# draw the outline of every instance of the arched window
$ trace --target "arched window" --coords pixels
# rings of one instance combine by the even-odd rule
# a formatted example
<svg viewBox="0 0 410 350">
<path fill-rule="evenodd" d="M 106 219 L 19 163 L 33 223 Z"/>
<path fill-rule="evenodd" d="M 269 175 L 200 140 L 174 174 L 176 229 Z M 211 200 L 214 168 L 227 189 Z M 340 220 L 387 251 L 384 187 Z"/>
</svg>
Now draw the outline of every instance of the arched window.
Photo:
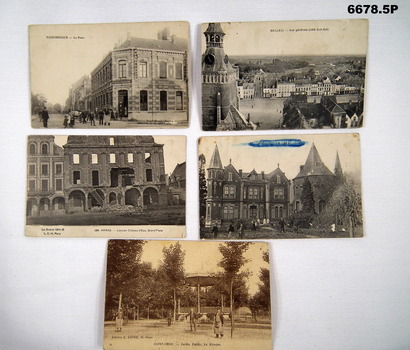
<svg viewBox="0 0 410 350">
<path fill-rule="evenodd" d="M 47 155 L 48 153 L 48 144 L 44 143 L 41 145 L 41 154 L 43 155 Z"/>
<path fill-rule="evenodd" d="M 229 195 L 229 186 L 227 185 L 225 185 L 223 189 L 224 193 L 223 191 L 223 195 L 226 199 Z"/>
<path fill-rule="evenodd" d="M 231 198 L 235 198 L 235 190 L 236 190 L 235 186 L 230 186 L 229 193 L 229 195 Z"/>
<path fill-rule="evenodd" d="M 228 181 L 232 181 L 232 172 L 229 172 L 228 175 Z"/>
<path fill-rule="evenodd" d="M 29 145 L 29 155 L 35 155 L 36 153 L 36 145 L 32 143 L 32 144 Z"/>
</svg>

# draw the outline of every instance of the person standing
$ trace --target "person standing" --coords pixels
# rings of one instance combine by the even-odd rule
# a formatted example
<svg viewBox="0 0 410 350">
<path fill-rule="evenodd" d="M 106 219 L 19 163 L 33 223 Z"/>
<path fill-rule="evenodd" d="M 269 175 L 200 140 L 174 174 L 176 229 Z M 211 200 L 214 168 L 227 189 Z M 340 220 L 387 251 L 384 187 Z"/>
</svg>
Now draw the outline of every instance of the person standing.
<svg viewBox="0 0 410 350">
<path fill-rule="evenodd" d="M 218 235 L 218 226 L 215 224 L 212 229 L 212 232 L 214 239 L 217 239 Z"/>
<path fill-rule="evenodd" d="M 46 106 L 44 106 L 44 108 L 42 112 L 41 113 L 41 117 L 43 124 L 44 127 L 47 128 L 48 128 L 48 124 L 49 116 Z"/>
<path fill-rule="evenodd" d="M 189 318 L 190 326 L 190 331 L 194 333 L 196 333 L 196 327 L 197 315 L 194 311 L 192 307 L 190 310 L 190 311 L 186 317 L 187 318 Z"/>
<path fill-rule="evenodd" d="M 285 222 L 283 218 L 280 218 L 279 222 L 280 230 L 281 233 L 285 233 Z"/>
<path fill-rule="evenodd" d="M 116 319 L 116 330 L 117 332 L 121 332 L 122 331 L 123 319 L 123 312 L 122 308 L 120 308 L 117 314 Z"/>
<path fill-rule="evenodd" d="M 244 230 L 245 232 L 244 224 L 245 223 L 241 222 L 238 230 L 239 232 L 239 238 L 242 239 L 244 238 Z"/>
<path fill-rule="evenodd" d="M 232 223 L 231 223 L 228 229 L 228 238 L 231 238 L 234 232 L 234 227 Z"/>
<path fill-rule="evenodd" d="M 215 315 L 214 322 L 214 333 L 218 339 L 219 335 L 222 339 L 223 335 L 223 327 L 224 323 L 223 319 L 223 315 L 220 308 L 218 307 Z"/>
</svg>

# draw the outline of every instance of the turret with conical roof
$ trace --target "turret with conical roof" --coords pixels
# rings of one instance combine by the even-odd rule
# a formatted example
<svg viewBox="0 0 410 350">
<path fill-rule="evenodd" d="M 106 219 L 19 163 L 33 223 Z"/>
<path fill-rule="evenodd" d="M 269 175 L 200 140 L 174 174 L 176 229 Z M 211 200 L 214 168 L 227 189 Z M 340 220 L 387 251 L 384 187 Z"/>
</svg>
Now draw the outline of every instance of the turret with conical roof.
<svg viewBox="0 0 410 350">
<path fill-rule="evenodd" d="M 220 214 L 222 195 L 223 185 L 222 187 L 223 179 L 223 173 L 224 171 L 220 156 L 219 151 L 217 144 L 216 143 L 213 152 L 209 165 L 207 169 L 208 173 L 207 184 L 206 213 L 206 223 L 208 226 L 215 223 L 220 223 L 221 218 Z"/>
<path fill-rule="evenodd" d="M 330 171 L 328 167 L 324 164 L 314 143 L 313 143 L 309 151 L 305 164 L 301 166 L 299 173 L 293 180 L 294 196 L 294 210 L 297 211 L 303 210 L 302 205 L 301 197 L 303 189 L 303 185 L 306 178 L 308 178 L 311 184 L 314 193 L 315 211 L 317 214 L 322 212 L 337 182 L 337 176 Z M 340 160 L 339 165 L 340 167 Z"/>
<path fill-rule="evenodd" d="M 314 143 L 313 143 L 305 163 L 301 168 L 299 174 L 295 177 L 297 178 L 309 176 L 333 176 L 333 174 L 326 166 L 321 159 L 321 158 Z"/>
<path fill-rule="evenodd" d="M 208 169 L 223 169 L 222 163 L 220 158 L 219 151 L 217 144 L 216 144 L 212 155 Z"/>
</svg>

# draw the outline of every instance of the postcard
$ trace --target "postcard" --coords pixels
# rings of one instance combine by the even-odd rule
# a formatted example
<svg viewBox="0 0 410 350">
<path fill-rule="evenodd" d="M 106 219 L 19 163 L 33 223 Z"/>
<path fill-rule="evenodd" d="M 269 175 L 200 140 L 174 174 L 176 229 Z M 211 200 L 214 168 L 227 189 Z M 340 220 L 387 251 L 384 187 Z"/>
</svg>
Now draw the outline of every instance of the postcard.
<svg viewBox="0 0 410 350">
<path fill-rule="evenodd" d="M 32 135 L 28 137 L 27 152 L 27 191 L 26 236 L 84 237 L 185 237 L 186 163 L 185 136 L 90 136 L 74 135 L 68 136 Z"/>
<path fill-rule="evenodd" d="M 225 136 L 205 137 L 199 138 L 199 177 L 200 235 L 201 239 L 257 239 L 363 237 L 360 147 L 359 134 L 334 134 L 272 135 L 244 136 Z"/>
<path fill-rule="evenodd" d="M 33 128 L 79 128 L 96 129 L 119 128 L 179 128 L 188 126 L 189 114 L 189 26 L 188 22 L 154 22 L 148 23 L 76 24 L 46 25 L 33 25 L 29 27 L 31 94 L 31 122 Z"/>
<path fill-rule="evenodd" d="M 182 349 L 246 349 L 255 348 L 267 350 L 272 348 L 272 334 L 269 255 L 269 243 L 231 241 L 227 242 L 124 240 L 109 240 L 107 251 L 107 262 L 104 325 L 104 350 L 143 349 L 163 350 Z"/>
<path fill-rule="evenodd" d="M 368 19 L 346 20 L 251 22 L 206 23 L 202 25 L 202 59 L 201 63 L 202 85 L 202 125 L 204 130 L 211 131 L 290 129 L 357 128 L 362 126 L 363 120 L 365 77 L 368 31 Z"/>
</svg>

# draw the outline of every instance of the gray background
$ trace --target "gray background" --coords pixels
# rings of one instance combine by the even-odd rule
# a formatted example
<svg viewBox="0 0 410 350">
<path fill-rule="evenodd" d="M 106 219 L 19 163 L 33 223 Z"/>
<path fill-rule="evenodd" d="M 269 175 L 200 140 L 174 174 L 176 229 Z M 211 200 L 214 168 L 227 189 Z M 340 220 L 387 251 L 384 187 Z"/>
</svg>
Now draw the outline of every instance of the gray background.
<svg viewBox="0 0 410 350">
<path fill-rule="evenodd" d="M 196 142 L 198 137 L 205 134 L 200 129 L 200 60 L 199 23 L 214 21 L 234 21 L 363 18 L 370 20 L 366 84 L 366 111 L 365 126 L 361 131 L 365 235 L 364 239 L 288 240 L 271 242 L 273 323 L 274 349 L 410 349 L 410 272 L 409 188 L 407 176 L 410 172 L 408 155 L 410 122 L 409 113 L 409 61 L 410 23 L 408 1 L 392 1 L 400 7 L 394 15 L 349 15 L 346 8 L 352 1 L 274 1 L 217 0 L 199 1 L 186 0 L 128 1 L 40 1 L 4 0 L 0 3 L 1 134 L 0 211 L 0 349 L 101 349 L 103 333 L 104 274 L 106 239 L 72 239 L 28 238 L 24 237 L 26 169 L 26 136 L 31 133 L 48 134 L 50 130 L 34 130 L 30 128 L 28 45 L 28 24 L 187 20 L 191 23 L 193 72 L 191 79 L 191 126 L 185 130 L 161 130 L 153 134 L 188 134 L 188 181 L 187 230 L 189 239 L 198 239 L 197 168 Z M 392 2 L 374 0 L 368 3 L 381 5 Z M 152 130 L 142 130 L 139 134 L 152 134 Z M 72 133 L 83 134 L 78 128 Z M 64 134 L 63 129 L 52 133 Z M 121 134 L 134 132 L 119 130 Z"/>
</svg>

